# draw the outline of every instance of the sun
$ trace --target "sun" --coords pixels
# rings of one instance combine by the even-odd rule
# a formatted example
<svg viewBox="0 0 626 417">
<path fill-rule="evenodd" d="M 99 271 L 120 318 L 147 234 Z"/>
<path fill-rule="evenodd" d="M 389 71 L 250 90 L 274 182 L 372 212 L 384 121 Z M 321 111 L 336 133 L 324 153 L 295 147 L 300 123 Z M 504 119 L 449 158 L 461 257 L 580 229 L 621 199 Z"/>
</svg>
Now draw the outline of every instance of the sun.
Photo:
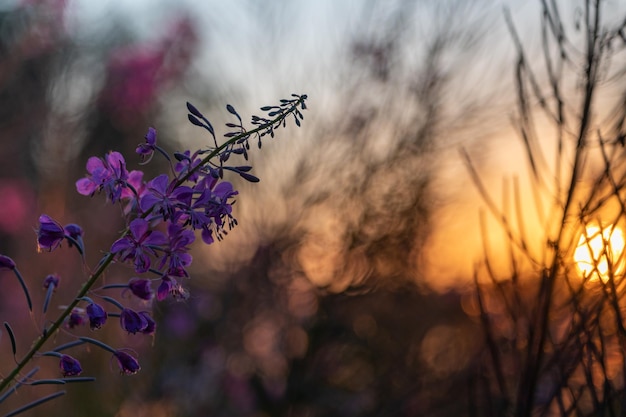
<svg viewBox="0 0 626 417">
<path fill-rule="evenodd" d="M 579 272 L 583 277 L 587 277 L 591 281 L 598 281 L 600 278 L 603 282 L 607 282 L 611 274 L 615 275 L 623 272 L 624 268 L 624 260 L 622 259 L 625 243 L 623 230 L 618 227 L 610 225 L 606 225 L 602 228 L 597 225 L 588 225 L 584 233 L 582 233 L 573 257 Z"/>
</svg>

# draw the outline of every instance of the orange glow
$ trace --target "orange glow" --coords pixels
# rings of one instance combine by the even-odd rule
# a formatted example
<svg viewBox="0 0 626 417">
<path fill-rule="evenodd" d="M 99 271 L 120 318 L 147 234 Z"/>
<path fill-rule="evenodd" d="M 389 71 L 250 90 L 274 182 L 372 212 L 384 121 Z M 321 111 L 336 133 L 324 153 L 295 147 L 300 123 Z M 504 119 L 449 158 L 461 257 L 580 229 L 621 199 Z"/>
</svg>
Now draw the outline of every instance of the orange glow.
<svg viewBox="0 0 626 417">
<path fill-rule="evenodd" d="M 620 228 L 611 226 L 606 226 L 602 229 L 596 225 L 588 225 L 585 231 L 581 236 L 574 254 L 574 260 L 579 271 L 582 276 L 588 277 L 590 281 L 597 281 L 601 278 L 603 282 L 607 282 L 611 274 L 618 274 L 623 272 L 624 268 L 624 263 L 621 257 L 624 250 L 625 241 L 623 232 Z"/>
</svg>

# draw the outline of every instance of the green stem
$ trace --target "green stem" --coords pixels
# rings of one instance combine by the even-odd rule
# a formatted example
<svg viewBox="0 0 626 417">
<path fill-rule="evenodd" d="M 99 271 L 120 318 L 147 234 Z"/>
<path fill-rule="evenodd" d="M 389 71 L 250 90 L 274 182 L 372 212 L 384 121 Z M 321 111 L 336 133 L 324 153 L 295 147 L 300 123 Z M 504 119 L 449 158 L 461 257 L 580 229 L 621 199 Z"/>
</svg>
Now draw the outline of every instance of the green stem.
<svg viewBox="0 0 626 417">
<path fill-rule="evenodd" d="M 0 392 L 7 388 L 10 383 L 15 379 L 20 372 L 43 346 L 47 341 L 61 326 L 66 318 L 77 305 L 103 273 L 113 260 L 114 254 L 109 252 L 101 261 L 97 269 L 89 278 L 87 282 L 83 285 L 74 299 L 68 306 L 52 324 L 34 343 L 30 349 L 9 375 L 0 382 Z"/>
</svg>

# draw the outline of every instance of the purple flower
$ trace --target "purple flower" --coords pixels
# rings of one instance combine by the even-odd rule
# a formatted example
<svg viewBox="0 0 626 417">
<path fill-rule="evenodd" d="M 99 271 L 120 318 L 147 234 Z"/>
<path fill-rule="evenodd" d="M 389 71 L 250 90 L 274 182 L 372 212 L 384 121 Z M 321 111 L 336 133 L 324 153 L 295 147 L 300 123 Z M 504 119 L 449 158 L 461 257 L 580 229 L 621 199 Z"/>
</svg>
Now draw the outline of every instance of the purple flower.
<svg viewBox="0 0 626 417">
<path fill-rule="evenodd" d="M 174 168 L 178 178 L 181 178 L 186 175 L 189 171 L 193 169 L 200 164 L 201 160 L 197 155 L 197 151 L 193 156 L 190 156 L 190 151 L 188 150 L 181 154 L 177 154 L 177 158 L 179 161 Z M 199 177 L 199 173 L 197 169 L 189 178 L 189 181 L 196 183 Z"/>
<path fill-rule="evenodd" d="M 74 328 L 82 325 L 86 323 L 86 319 L 84 315 L 84 311 L 83 310 L 78 308 L 74 308 L 71 312 L 67 320 L 66 325 L 69 329 L 73 329 Z"/>
<path fill-rule="evenodd" d="M 0 255 L 0 268 L 6 268 L 4 269 L 14 270 L 16 269 L 16 265 L 14 261 L 9 257 L 4 255 Z"/>
<path fill-rule="evenodd" d="M 142 163 L 146 163 L 151 160 L 156 149 L 156 145 L 157 135 L 156 129 L 149 127 L 148 131 L 145 137 L 146 142 L 137 146 L 136 153 L 140 155 Z"/>
<path fill-rule="evenodd" d="M 138 313 L 142 318 L 146 320 L 147 324 L 147 326 L 142 330 L 140 331 L 144 334 L 151 335 L 155 333 L 156 329 L 156 323 L 149 314 L 149 313 L 145 311 L 142 311 Z"/>
<path fill-rule="evenodd" d="M 153 298 L 153 293 L 151 287 L 151 281 L 147 279 L 133 278 L 128 282 L 128 286 L 133 295 L 134 295 L 141 299 L 145 300 L 149 300 Z"/>
<path fill-rule="evenodd" d="M 114 357 L 116 358 L 122 374 L 129 375 L 136 374 L 140 370 L 140 366 L 138 361 L 132 356 L 124 351 L 120 350 L 116 350 L 114 353 Z"/>
<path fill-rule="evenodd" d="M 90 324 L 90 328 L 93 330 L 100 329 L 105 323 L 107 319 L 108 315 L 106 311 L 99 305 L 95 303 L 90 303 L 86 308 L 86 312 L 88 316 Z"/>
<path fill-rule="evenodd" d="M 43 285 L 45 289 L 49 288 L 52 284 L 53 288 L 57 288 L 59 284 L 60 278 L 57 274 L 50 274 L 44 279 L 44 283 Z"/>
<path fill-rule="evenodd" d="M 84 252 L 84 246 L 82 237 L 84 234 L 83 229 L 79 225 L 75 224 L 69 224 L 64 227 L 65 237 L 67 238 L 70 248 L 75 244 L 82 255 Z"/>
<path fill-rule="evenodd" d="M 143 195 L 140 201 L 140 207 L 142 211 L 146 212 L 151 210 L 155 213 L 160 214 L 164 220 L 175 218 L 176 209 L 184 205 L 183 202 L 190 199 L 192 194 L 192 188 L 185 186 L 181 186 L 175 187 L 176 180 L 170 182 L 168 175 L 162 174 L 147 183 L 145 188 L 149 191 Z"/>
<path fill-rule="evenodd" d="M 65 237 L 65 230 L 60 224 L 45 214 L 42 214 L 39 218 L 40 225 L 37 231 L 38 251 L 46 250 L 51 251 L 57 248 L 61 243 Z"/>
<path fill-rule="evenodd" d="M 149 229 L 149 224 L 145 219 L 137 218 L 132 221 L 129 227 L 130 233 L 114 242 L 111 248 L 111 252 L 117 255 L 122 262 L 133 259 L 136 273 L 146 272 L 150 267 L 151 263 L 149 255 L 156 256 L 155 247 L 159 247 L 167 242 L 165 235 L 158 231 L 153 231 Z"/>
<path fill-rule="evenodd" d="M 157 290 L 157 300 L 160 301 L 164 300 L 168 295 L 172 295 L 174 298 L 184 300 L 188 299 L 189 295 L 188 291 L 183 288 L 176 280 L 168 276 L 163 276 L 160 284 Z"/>
<path fill-rule="evenodd" d="M 85 178 L 80 179 L 76 183 L 77 190 L 80 194 L 93 196 L 96 191 L 104 191 L 109 199 L 114 203 L 120 199 L 123 191 L 127 186 L 128 173 L 123 156 L 118 152 L 111 152 L 106 155 L 104 159 L 95 157 L 89 158 L 86 167 L 88 174 Z"/>
<path fill-rule="evenodd" d="M 69 224 L 64 227 L 64 230 L 65 234 L 75 240 L 81 239 L 84 234 L 83 230 L 79 225 L 75 224 Z"/>
<path fill-rule="evenodd" d="M 187 277 L 189 276 L 185 268 L 191 264 L 192 260 L 192 256 L 188 253 L 190 244 L 196 239 L 193 231 L 186 229 L 179 225 L 173 223 L 169 223 L 168 228 L 169 248 L 161 262 L 160 269 L 169 260 L 167 275 L 179 277 Z"/>
<path fill-rule="evenodd" d="M 133 334 L 144 331 L 148 326 L 148 322 L 144 316 L 130 309 L 124 308 L 120 315 L 120 323 L 122 328 L 126 331 Z"/>
<path fill-rule="evenodd" d="M 64 377 L 71 376 L 76 376 L 81 374 L 82 370 L 81 366 L 78 360 L 68 355 L 61 355 L 60 364 L 60 368 L 62 373 Z"/>
<path fill-rule="evenodd" d="M 160 284 L 157 290 L 157 300 L 159 301 L 163 301 L 169 295 L 172 290 L 172 289 L 176 283 L 170 277 L 166 276 L 165 275 L 162 279 Z"/>
</svg>

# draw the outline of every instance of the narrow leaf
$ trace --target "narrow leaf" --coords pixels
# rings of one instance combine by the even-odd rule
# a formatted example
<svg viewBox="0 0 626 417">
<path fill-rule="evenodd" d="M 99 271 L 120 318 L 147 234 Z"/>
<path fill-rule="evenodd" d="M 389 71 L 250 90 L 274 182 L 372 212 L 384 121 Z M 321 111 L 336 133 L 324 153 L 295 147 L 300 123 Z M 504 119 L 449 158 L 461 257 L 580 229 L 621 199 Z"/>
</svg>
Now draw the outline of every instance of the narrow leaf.
<svg viewBox="0 0 626 417">
<path fill-rule="evenodd" d="M 255 183 L 260 181 L 259 178 L 256 177 L 250 174 L 243 172 L 239 172 L 239 175 L 247 181 Z"/>
<path fill-rule="evenodd" d="M 206 128 L 206 125 L 199 120 L 193 115 L 192 114 L 188 114 L 188 120 L 193 124 L 202 127 Z"/>
<path fill-rule="evenodd" d="M 4 417 L 12 417 L 19 414 L 23 412 L 31 409 L 46 402 L 56 398 L 65 394 L 67 391 L 59 391 L 54 393 L 47 396 L 41 398 L 15 410 L 5 415 Z"/>
<path fill-rule="evenodd" d="M 241 118 L 239 114 L 236 111 L 232 105 L 228 104 L 226 107 L 227 111 L 236 116 L 241 123 Z"/>
<path fill-rule="evenodd" d="M 114 349 L 102 342 L 95 339 L 90 338 L 86 337 L 80 337 L 79 339 L 85 342 L 87 342 L 93 344 L 102 348 L 103 349 L 108 351 L 112 353 L 115 353 L 115 349 Z"/>
<path fill-rule="evenodd" d="M 44 315 L 47 311 L 49 304 L 50 301 L 55 288 L 55 286 L 51 284 L 52 285 L 49 285 L 46 292 L 46 296 L 44 300 L 43 308 L 42 311 Z"/>
<path fill-rule="evenodd" d="M 205 117 L 198 111 L 196 107 L 191 104 L 192 103 L 187 102 L 186 105 L 189 112 L 196 116 L 200 118 L 201 118 Z"/>
<path fill-rule="evenodd" d="M 5 321 L 4 324 L 5 327 L 9 335 L 11 342 L 13 355 L 15 356 L 16 354 L 16 343 L 14 334 L 11 327 L 10 327 L 9 323 Z"/>
<path fill-rule="evenodd" d="M 69 378 L 64 378 L 63 381 L 67 383 L 71 383 L 88 382 L 92 382 L 96 380 L 96 378 L 94 377 L 67 377 Z"/>
<path fill-rule="evenodd" d="M 74 340 L 76 341 L 69 342 L 64 344 L 57 347 L 52 351 L 56 352 L 60 352 L 67 349 L 86 343 L 86 341 L 82 340 Z"/>
<path fill-rule="evenodd" d="M 29 308 L 29 309 L 32 313 L 32 302 L 29 293 L 28 289 L 23 278 L 17 268 L 13 270 L 21 286 L 26 297 Z"/>
<path fill-rule="evenodd" d="M 16 392 L 19 387 L 23 385 L 25 381 L 29 380 L 35 373 L 39 371 L 40 367 L 36 367 L 31 370 L 20 380 L 15 383 L 15 385 L 8 389 L 1 395 L 0 396 L 0 403 L 1 403 L 12 394 Z"/>
<path fill-rule="evenodd" d="M 67 382 L 61 379 L 43 379 L 41 380 L 34 381 L 30 384 L 28 384 L 33 386 L 38 385 L 55 384 L 53 385 L 63 385 Z"/>
</svg>

